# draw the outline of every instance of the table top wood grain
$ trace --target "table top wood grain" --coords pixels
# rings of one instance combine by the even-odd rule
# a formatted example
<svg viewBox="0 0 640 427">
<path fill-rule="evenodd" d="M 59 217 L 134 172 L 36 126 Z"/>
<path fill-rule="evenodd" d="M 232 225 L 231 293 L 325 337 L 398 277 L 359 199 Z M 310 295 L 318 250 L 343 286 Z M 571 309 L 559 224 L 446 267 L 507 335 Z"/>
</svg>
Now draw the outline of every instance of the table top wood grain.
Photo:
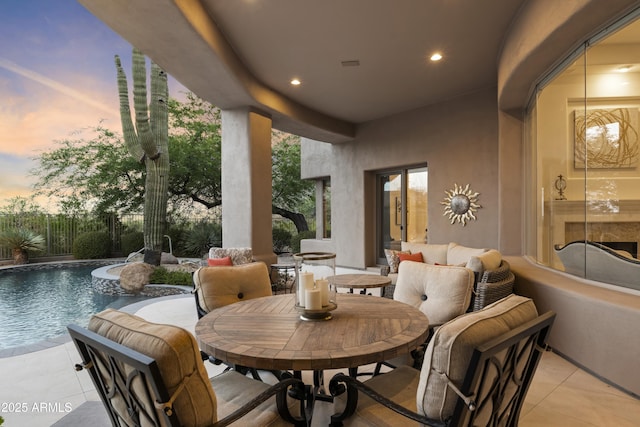
<svg viewBox="0 0 640 427">
<path fill-rule="evenodd" d="M 376 274 L 342 274 L 328 277 L 329 282 L 335 284 L 335 286 L 342 288 L 356 288 L 363 289 L 383 287 L 387 286 L 391 284 L 391 280 L 389 277 Z"/>
<path fill-rule="evenodd" d="M 302 321 L 294 305 L 295 294 L 284 294 L 243 301 L 213 310 L 197 322 L 195 330 L 198 343 L 203 351 L 227 363 L 268 370 L 316 370 L 340 368 L 354 368 L 362 365 L 383 361 L 409 352 L 425 341 L 428 335 L 428 318 L 415 307 L 390 299 L 364 295 L 338 294 L 337 298 L 338 308 L 332 312 L 332 319 L 324 321 Z"/>
</svg>

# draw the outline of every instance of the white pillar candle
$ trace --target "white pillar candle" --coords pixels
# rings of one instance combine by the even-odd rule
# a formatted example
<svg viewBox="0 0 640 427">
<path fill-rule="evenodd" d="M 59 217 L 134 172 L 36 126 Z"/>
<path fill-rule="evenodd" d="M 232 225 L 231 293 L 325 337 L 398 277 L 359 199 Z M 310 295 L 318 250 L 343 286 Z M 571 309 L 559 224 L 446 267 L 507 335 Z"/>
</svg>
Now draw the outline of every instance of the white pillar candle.
<svg viewBox="0 0 640 427">
<path fill-rule="evenodd" d="M 320 310 L 322 307 L 321 297 L 320 290 L 315 288 L 305 290 L 305 308 L 308 310 Z"/>
<path fill-rule="evenodd" d="M 320 291 L 321 296 L 322 306 L 328 306 L 329 304 L 329 284 L 328 280 L 325 279 L 321 279 L 316 282 L 317 287 Z"/>
<path fill-rule="evenodd" d="M 304 271 L 300 273 L 300 279 L 298 289 L 298 302 L 300 306 L 305 307 L 306 300 L 305 299 L 305 293 L 307 289 L 312 289 L 314 286 L 314 278 L 313 273 Z"/>
</svg>

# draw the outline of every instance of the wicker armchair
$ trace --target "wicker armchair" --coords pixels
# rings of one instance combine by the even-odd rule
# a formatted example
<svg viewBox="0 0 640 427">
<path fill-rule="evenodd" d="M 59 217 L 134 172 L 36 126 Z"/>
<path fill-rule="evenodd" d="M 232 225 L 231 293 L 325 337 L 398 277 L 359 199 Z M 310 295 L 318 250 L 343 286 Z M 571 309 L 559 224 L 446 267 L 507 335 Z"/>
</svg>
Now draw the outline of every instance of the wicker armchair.
<svg viewBox="0 0 640 427">
<path fill-rule="evenodd" d="M 468 311 L 476 311 L 513 293 L 513 289 L 515 281 L 515 275 L 511 272 L 509 263 L 503 259 L 499 267 L 493 270 L 486 270 L 482 273 L 476 275 L 476 279 L 474 285 L 474 289 L 470 306 Z M 395 285 L 390 285 L 385 287 L 383 296 L 392 299 L 395 291 Z M 389 267 L 384 265 L 381 269 L 381 274 L 385 276 L 389 275 Z"/>
<path fill-rule="evenodd" d="M 497 269 L 484 271 L 479 277 L 475 285 L 471 305 L 471 310 L 476 311 L 513 293 L 515 278 L 514 274 L 511 272 L 509 263 L 503 259 L 500 266 Z"/>
</svg>

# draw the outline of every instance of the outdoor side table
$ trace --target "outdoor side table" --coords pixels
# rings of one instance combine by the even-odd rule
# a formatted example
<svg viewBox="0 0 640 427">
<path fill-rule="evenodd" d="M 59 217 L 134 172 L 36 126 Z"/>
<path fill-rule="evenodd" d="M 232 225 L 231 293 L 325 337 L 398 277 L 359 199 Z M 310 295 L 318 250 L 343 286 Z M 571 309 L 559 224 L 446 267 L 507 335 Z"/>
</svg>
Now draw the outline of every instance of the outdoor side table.
<svg viewBox="0 0 640 427">
<path fill-rule="evenodd" d="M 384 295 L 384 288 L 392 283 L 389 277 L 376 274 L 342 274 L 329 277 L 327 279 L 337 287 L 340 288 L 348 288 L 350 293 L 353 293 L 353 289 L 361 289 L 360 293 L 365 294 L 367 289 L 374 288 L 381 288 L 380 296 Z"/>
<path fill-rule="evenodd" d="M 280 289 L 284 289 L 284 292 L 292 292 L 295 281 L 295 264 L 291 263 L 276 263 L 270 265 L 270 274 L 272 286 L 274 293 L 278 292 Z"/>
</svg>

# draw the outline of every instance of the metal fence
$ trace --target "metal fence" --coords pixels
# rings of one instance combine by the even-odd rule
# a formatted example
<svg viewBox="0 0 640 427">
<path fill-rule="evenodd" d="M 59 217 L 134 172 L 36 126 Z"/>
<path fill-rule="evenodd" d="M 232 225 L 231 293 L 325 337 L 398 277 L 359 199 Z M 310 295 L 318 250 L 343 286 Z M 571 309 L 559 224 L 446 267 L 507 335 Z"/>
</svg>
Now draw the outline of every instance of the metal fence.
<svg viewBox="0 0 640 427">
<path fill-rule="evenodd" d="M 73 243 L 76 237 L 83 233 L 93 231 L 107 231 L 112 238 L 113 246 L 112 250 L 117 253 L 120 249 L 120 236 L 128 229 L 142 229 L 142 215 L 132 215 L 118 216 L 114 215 L 100 216 L 85 215 L 69 216 L 62 214 L 21 214 L 17 215 L 0 215 L 0 232 L 14 228 L 20 228 L 27 229 L 45 238 L 45 251 L 37 256 L 48 257 L 53 256 L 63 256 L 72 254 Z M 10 248 L 0 248 L 0 259 L 12 259 L 12 254 Z"/>
<path fill-rule="evenodd" d="M 112 239 L 112 251 L 115 255 L 121 252 L 121 235 L 133 231 L 142 231 L 143 218 L 141 214 L 95 216 L 91 215 L 82 215 L 70 216 L 63 214 L 0 214 L 0 232 L 14 228 L 24 228 L 44 237 L 45 241 L 45 251 L 36 255 L 40 257 L 67 256 L 72 254 L 73 243 L 76 237 L 83 233 L 93 231 L 107 231 Z M 201 215 L 182 220 L 186 226 L 193 225 L 204 220 L 214 222 L 220 222 L 219 216 Z M 294 236 L 297 232 L 295 226 L 291 221 L 280 218 L 274 218 L 272 226 L 286 229 Z M 0 260 L 12 259 L 12 252 L 10 248 L 0 248 Z M 312 220 L 309 225 L 314 225 Z"/>
</svg>

